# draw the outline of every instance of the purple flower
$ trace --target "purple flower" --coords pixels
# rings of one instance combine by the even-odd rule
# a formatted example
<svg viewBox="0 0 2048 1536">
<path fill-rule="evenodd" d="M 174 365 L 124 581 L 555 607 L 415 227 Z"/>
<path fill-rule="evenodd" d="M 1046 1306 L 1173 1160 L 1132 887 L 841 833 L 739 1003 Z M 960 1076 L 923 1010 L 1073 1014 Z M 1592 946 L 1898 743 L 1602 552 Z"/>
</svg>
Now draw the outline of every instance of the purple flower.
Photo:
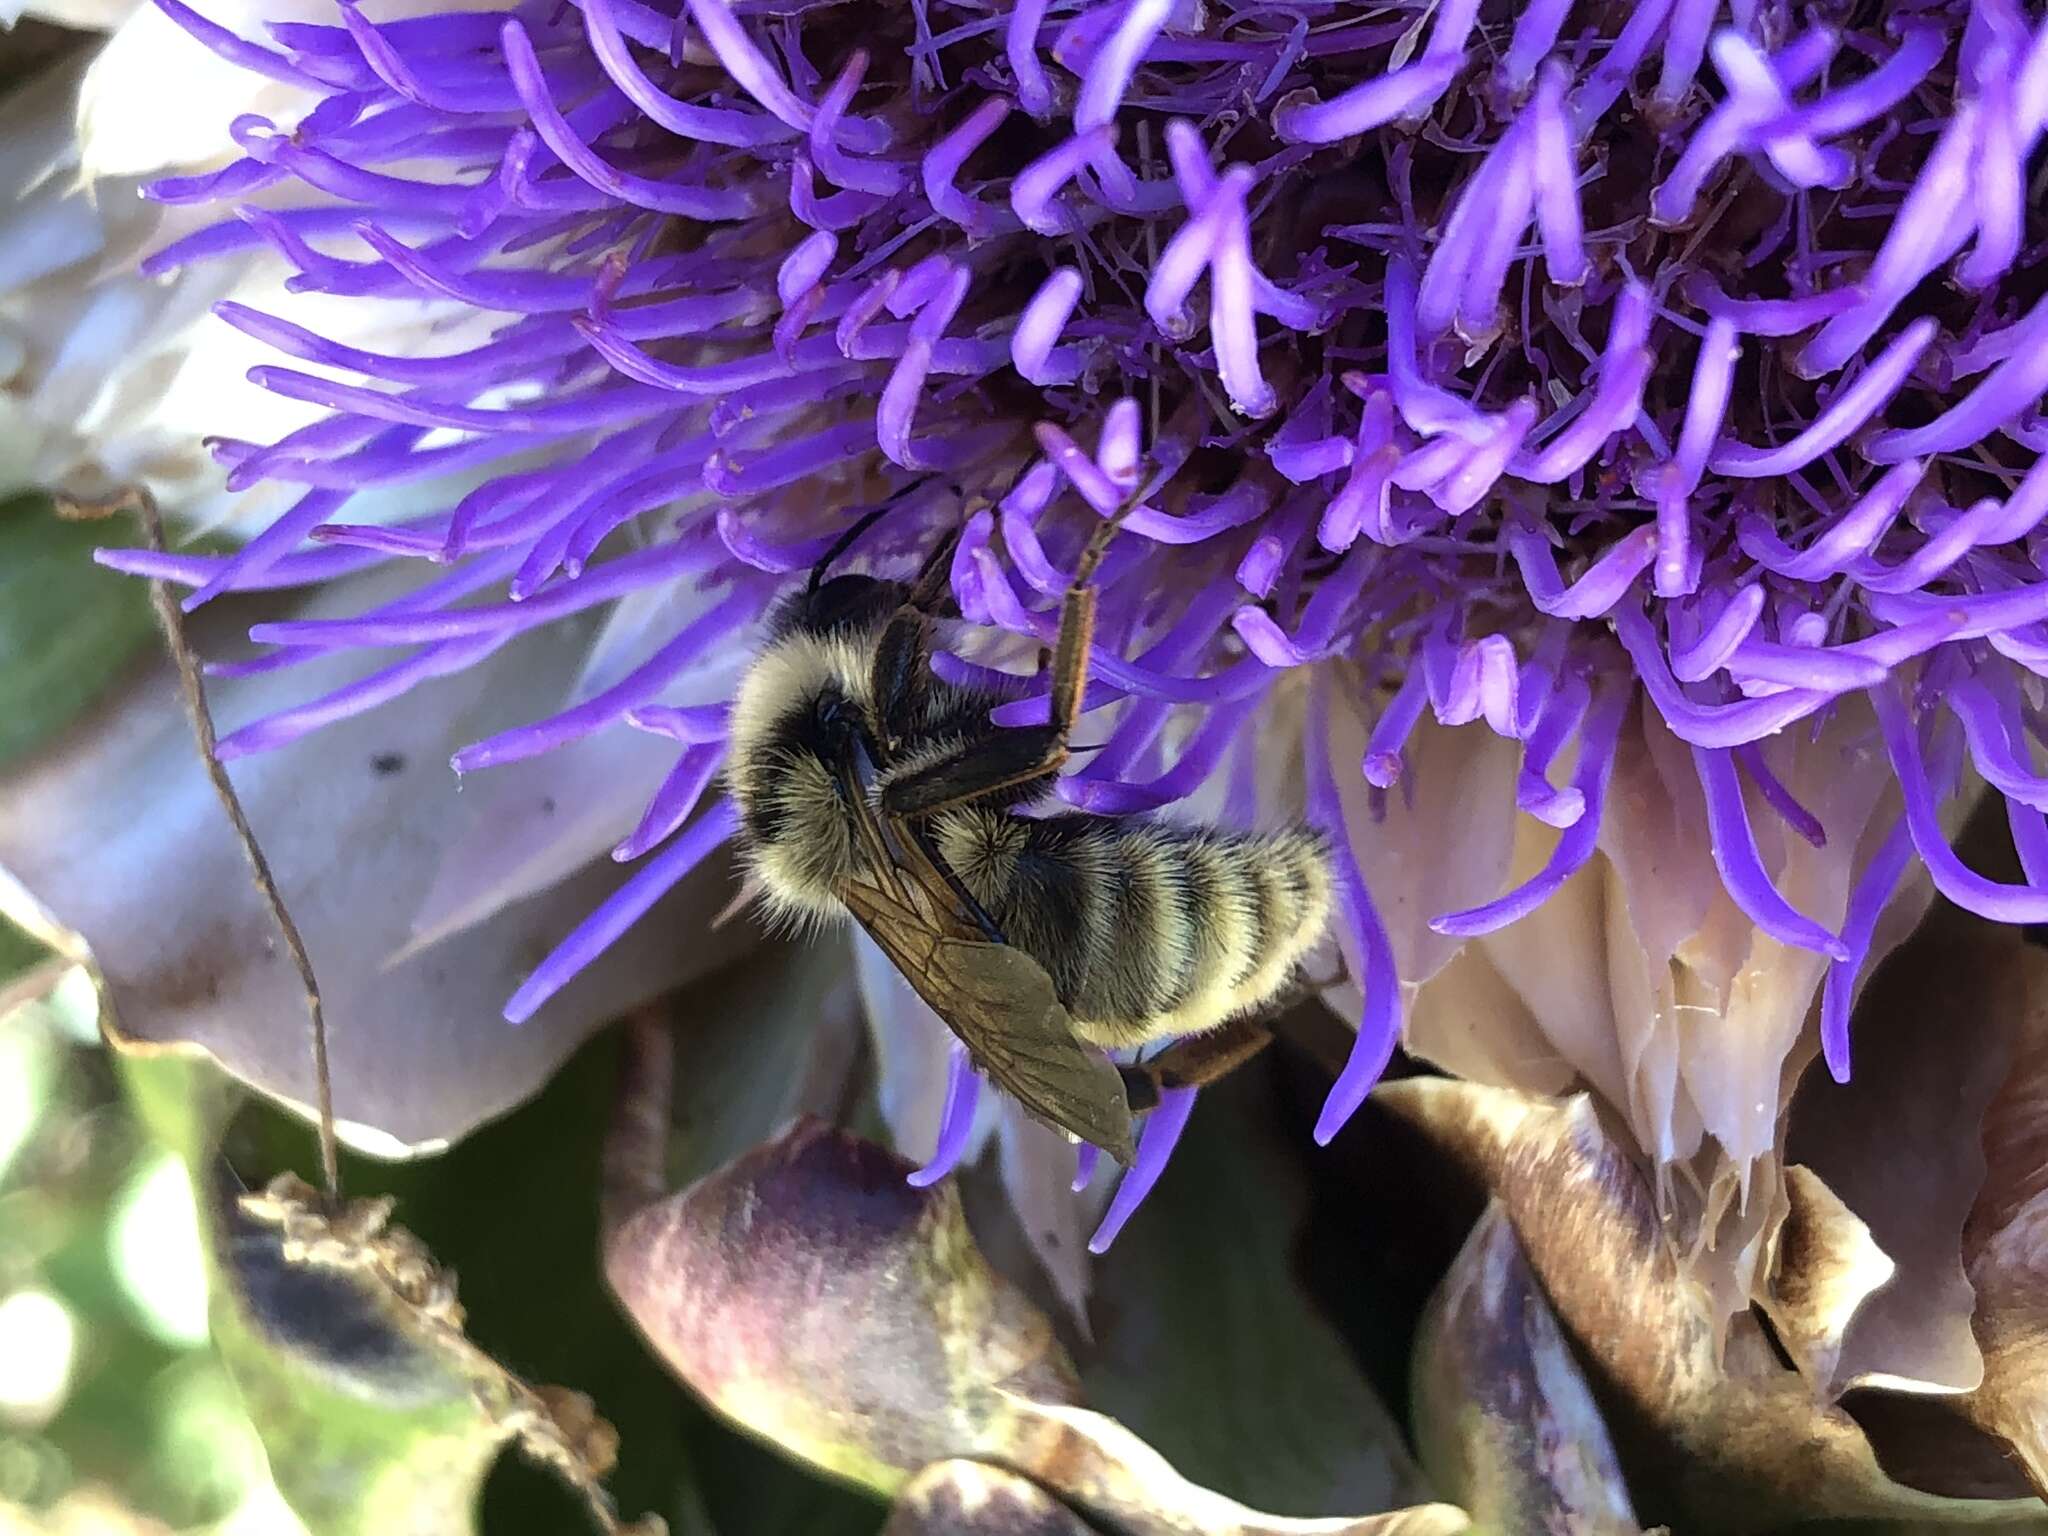
<svg viewBox="0 0 2048 1536">
<path fill-rule="evenodd" d="M 446 355 L 373 355 L 236 304 L 221 317 L 285 355 L 256 382 L 333 414 L 275 443 L 219 442 L 233 486 L 291 485 L 296 504 L 232 557 L 105 556 L 192 585 L 188 603 L 416 559 L 434 579 L 360 617 L 258 625 L 266 668 L 353 646 L 399 653 L 359 683 L 228 736 L 223 753 L 259 751 L 477 660 L 523 630 L 664 591 L 687 620 L 575 707 L 463 749 L 458 772 L 529 758 L 604 730 L 672 739 L 675 766 L 615 855 L 641 872 L 538 967 L 506 1008 L 522 1019 L 733 832 L 715 786 L 725 722 L 717 697 L 677 698 L 679 677 L 750 646 L 758 615 L 865 508 L 913 487 L 858 547 L 878 567 L 906 568 L 971 506 L 951 573 L 965 625 L 935 665 L 1006 691 L 1003 724 L 1045 717 L 1033 664 L 1088 526 L 1144 491 L 1104 571 L 1090 705 L 1114 708 L 1060 797 L 1102 812 L 1190 809 L 1234 823 L 1300 810 L 1338 832 L 1341 929 L 1360 1037 L 1317 1131 L 1326 1140 L 1358 1104 L 1441 972 L 1462 1007 L 1519 995 L 1547 1048 L 1621 1105 L 1660 1160 L 1717 1140 L 1743 1165 L 1772 1148 L 1776 1082 L 1817 987 L 1828 1065 L 1849 1071 L 1848 1002 L 1916 865 L 1956 904 L 2002 922 L 2048 921 L 2048 778 L 2037 765 L 2048 660 L 2048 507 L 2047 231 L 2027 182 L 2048 112 L 2048 27 L 2008 0 L 1903 5 L 1809 20 L 1787 3 L 1530 4 L 1481 18 L 1476 0 L 1364 10 L 1170 0 L 867 7 L 590 0 L 373 23 L 356 9 L 238 39 L 173 0 L 156 1 L 209 48 L 323 99 L 295 126 L 244 117 L 234 164 L 155 186 L 162 201 L 227 203 L 222 220 L 151 257 L 154 272 L 268 245 L 296 266 L 295 289 L 374 302 L 435 297 L 501 317 L 491 341 Z M 1599 873 L 1648 977 L 1606 976 L 1608 1042 L 1565 1042 L 1526 937 L 1595 903 Z M 1712 1082 L 1631 1018 L 1733 1020 L 1767 993 L 1773 1038 L 1734 1079 Z M 1980 778 L 2005 797 L 2026 882 L 1988 881 L 1957 860 L 1943 820 Z M 476 486 L 440 513 L 388 526 L 350 520 L 357 492 L 452 473 Z M 1150 1186 L 1187 1112 L 1155 1114 L 1108 1230 Z M 957 1156 L 979 1091 L 961 1058 L 940 1143 Z"/>
</svg>

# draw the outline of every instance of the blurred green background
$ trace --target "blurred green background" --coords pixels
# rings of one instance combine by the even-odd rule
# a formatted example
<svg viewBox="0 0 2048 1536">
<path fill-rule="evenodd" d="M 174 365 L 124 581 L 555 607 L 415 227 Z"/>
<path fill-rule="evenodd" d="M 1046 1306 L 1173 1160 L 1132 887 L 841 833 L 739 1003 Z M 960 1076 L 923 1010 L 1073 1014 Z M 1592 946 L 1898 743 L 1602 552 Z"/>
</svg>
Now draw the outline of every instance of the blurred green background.
<svg viewBox="0 0 2048 1536">
<path fill-rule="evenodd" d="M 151 1098 L 204 1096 L 213 1071 L 201 1062 L 121 1059 L 100 1045 L 93 985 L 81 969 L 54 966 L 11 930 L 0 927 L 0 1517 L 0 1536 L 170 1531 L 235 1536 L 291 1536 L 304 1529 L 281 1498 L 237 1389 L 208 1340 L 208 1265 L 190 1178 L 179 1154 L 149 1134 Z M 610 1482 L 623 1514 L 660 1513 L 676 1533 L 874 1532 L 884 1516 L 879 1504 L 814 1479 L 714 1421 L 646 1355 L 602 1287 L 594 1200 L 601 1119 L 610 1097 L 612 1046 L 603 1040 L 584 1050 L 538 1099 L 433 1162 L 394 1166 L 344 1159 L 349 1193 L 398 1195 L 401 1219 L 458 1275 L 470 1335 L 530 1381 L 566 1383 L 592 1395 L 622 1435 L 620 1466 Z M 479 1528 L 494 1534 L 590 1529 L 578 1504 L 550 1478 L 505 1455 L 488 1481 Z M 253 1101 L 240 1108 L 228 1137 L 232 1161 L 247 1170 L 318 1166 L 307 1127 Z"/>
</svg>

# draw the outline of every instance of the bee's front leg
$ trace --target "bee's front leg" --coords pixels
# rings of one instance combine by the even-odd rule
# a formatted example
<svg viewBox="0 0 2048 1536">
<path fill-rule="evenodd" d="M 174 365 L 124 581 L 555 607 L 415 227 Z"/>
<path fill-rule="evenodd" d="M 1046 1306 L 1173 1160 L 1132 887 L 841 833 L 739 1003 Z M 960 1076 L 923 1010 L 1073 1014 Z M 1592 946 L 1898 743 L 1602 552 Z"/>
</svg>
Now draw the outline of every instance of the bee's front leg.
<svg viewBox="0 0 2048 1536">
<path fill-rule="evenodd" d="M 1077 560 L 1074 576 L 1062 600 L 1060 624 L 1050 657 L 1050 719 L 1048 725 L 996 731 L 963 746 L 956 754 L 889 778 L 882 787 L 881 802 L 885 811 L 899 817 L 928 816 L 957 805 L 993 802 L 1012 805 L 1027 798 L 1066 764 L 1071 736 L 1084 707 L 1097 604 L 1094 577 L 1124 519 L 1138 502 L 1137 497 L 1097 527 Z M 928 626 L 921 617 L 912 625 L 908 604 L 885 633 L 875 667 L 876 695 L 887 730 L 892 701 L 923 685 L 909 676 L 912 665 L 921 673 L 929 672 Z M 928 562 L 918 590 L 924 588 L 957 540 L 949 540 Z M 900 684 L 884 686 L 884 665 Z"/>
<path fill-rule="evenodd" d="M 1033 799 L 1067 760 L 1064 733 L 1051 726 L 1004 729 L 991 727 L 986 735 L 965 743 L 958 750 L 905 771 L 885 775 L 879 787 L 879 803 L 884 812 L 898 818 L 928 817 L 955 807 L 976 804 L 1007 806 Z"/>
<path fill-rule="evenodd" d="M 960 535 L 957 529 L 946 534 L 929 554 L 900 607 L 883 630 L 869 671 L 878 727 L 885 749 L 892 752 L 922 723 L 931 686 L 930 621 L 951 609 L 950 563 Z"/>
</svg>

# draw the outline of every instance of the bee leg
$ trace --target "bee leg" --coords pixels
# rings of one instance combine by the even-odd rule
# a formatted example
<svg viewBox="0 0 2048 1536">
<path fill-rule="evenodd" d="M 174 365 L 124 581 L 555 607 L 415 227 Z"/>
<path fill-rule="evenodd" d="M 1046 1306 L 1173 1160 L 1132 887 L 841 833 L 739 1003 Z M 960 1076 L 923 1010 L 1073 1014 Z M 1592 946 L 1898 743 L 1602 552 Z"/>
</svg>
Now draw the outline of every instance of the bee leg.
<svg viewBox="0 0 2048 1536">
<path fill-rule="evenodd" d="M 1051 655 L 1051 717 L 1063 745 L 1084 709 L 1090 650 L 1094 633 L 1097 595 L 1093 579 L 1123 522 L 1139 504 L 1143 495 L 1142 487 L 1094 530 L 1077 561 L 1072 580 L 1063 599 L 1060 624 Z"/>
<path fill-rule="evenodd" d="M 1221 1079 L 1260 1053 L 1274 1038 L 1272 1031 L 1256 1019 L 1240 1018 L 1204 1034 L 1183 1038 L 1148 1060 L 1118 1067 L 1133 1114 L 1155 1108 L 1164 1092 L 1175 1089 L 1204 1087 Z"/>
<path fill-rule="evenodd" d="M 955 754 L 883 783 L 880 802 L 887 813 L 900 817 L 931 815 L 954 806 L 980 802 L 1016 804 L 1031 797 L 1032 788 L 1055 775 L 1067 762 L 1069 739 L 1083 707 L 1096 610 L 1096 593 L 1091 581 L 1132 503 L 1099 525 L 1079 558 L 1073 582 L 1063 599 L 1060 624 L 1051 659 L 1051 704 L 1049 725 L 992 731 Z M 890 634 L 876 663 L 876 697 L 887 721 L 890 693 L 881 683 Z M 920 672 L 928 672 L 928 653 L 920 651 L 917 662 Z M 889 627 L 894 632 L 902 614 Z"/>
<path fill-rule="evenodd" d="M 899 842 L 904 846 L 908 857 L 921 860 L 929 868 L 924 872 L 937 877 L 961 904 L 967 916 L 989 942 L 1001 944 L 1007 942 L 1000 928 L 946 860 L 927 827 L 923 823 L 895 821 L 890 825 Z"/>
<path fill-rule="evenodd" d="M 878 641 L 871 668 L 871 686 L 878 726 L 886 752 L 892 752 L 913 733 L 923 717 L 930 687 L 929 622 L 922 610 L 906 605 L 891 618 Z"/>
<path fill-rule="evenodd" d="M 992 729 L 952 754 L 924 764 L 910 772 L 884 778 L 878 795 L 882 810 L 893 817 L 926 817 L 956 806 L 978 803 L 1009 805 L 1035 798 L 1036 790 L 1068 760 L 1063 732 L 1051 726 Z"/>
<path fill-rule="evenodd" d="M 1050 661 L 1051 720 L 1063 744 L 1076 725 L 1084 706 L 1096 611 L 1096 590 L 1087 580 L 1100 561 L 1099 549 L 1105 549 L 1116 525 L 1106 522 L 1092 539 L 1077 569 L 1076 580 L 1063 597 L 1061 618 Z"/>
</svg>

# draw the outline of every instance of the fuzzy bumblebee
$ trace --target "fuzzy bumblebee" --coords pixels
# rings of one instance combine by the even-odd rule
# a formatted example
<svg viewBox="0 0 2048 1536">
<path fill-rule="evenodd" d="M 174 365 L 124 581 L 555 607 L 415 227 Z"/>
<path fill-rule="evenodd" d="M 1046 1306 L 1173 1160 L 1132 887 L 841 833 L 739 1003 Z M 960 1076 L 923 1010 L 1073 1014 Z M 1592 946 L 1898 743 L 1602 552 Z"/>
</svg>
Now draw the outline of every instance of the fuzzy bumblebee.
<svg viewBox="0 0 2048 1536">
<path fill-rule="evenodd" d="M 1120 1155 L 1129 1147 L 1131 1107 L 1148 1108 L 1161 1089 L 1219 1076 L 1266 1041 L 1260 1020 L 1287 994 L 1330 918 L 1332 887 L 1323 837 L 1306 827 L 1244 833 L 1137 816 L 1015 813 L 1050 794 L 1080 712 L 1094 612 L 1093 572 L 1117 526 L 1107 521 L 1090 544 L 1065 599 L 1051 663 L 1052 713 L 1047 725 L 1001 729 L 989 720 L 996 696 L 933 676 L 929 627 L 945 597 L 949 538 L 912 583 L 854 574 L 813 581 L 775 609 L 765 645 L 740 686 L 731 714 L 729 786 L 740 811 L 743 852 L 772 914 L 801 922 L 856 917 L 996 1081 L 1049 1122 Z M 1087 1049 L 1177 1042 L 1141 1066 L 1117 1068 Z"/>
</svg>

